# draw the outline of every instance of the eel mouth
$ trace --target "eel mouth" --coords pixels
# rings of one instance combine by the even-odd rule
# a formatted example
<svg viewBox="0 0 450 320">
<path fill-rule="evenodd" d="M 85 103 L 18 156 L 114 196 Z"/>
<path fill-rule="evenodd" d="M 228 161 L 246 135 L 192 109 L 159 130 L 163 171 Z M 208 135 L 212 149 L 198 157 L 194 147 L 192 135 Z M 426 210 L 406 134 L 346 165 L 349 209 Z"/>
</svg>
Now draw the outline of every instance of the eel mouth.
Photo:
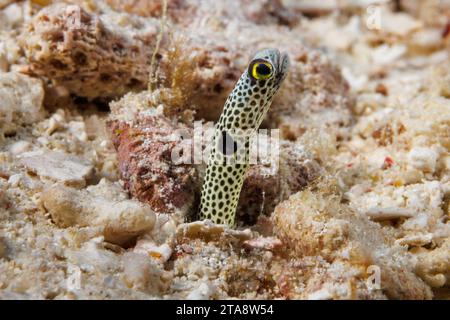
<svg viewBox="0 0 450 320">
<path fill-rule="evenodd" d="M 287 75 L 287 74 L 289 67 L 290 64 L 289 57 L 286 52 L 285 54 L 284 52 L 278 54 L 278 73 L 280 81 L 283 81 Z"/>
<path fill-rule="evenodd" d="M 278 81 L 281 82 L 286 78 L 290 63 L 288 54 L 284 52 L 281 52 L 277 49 L 269 49 L 271 50 L 272 60 L 275 66 Z"/>
</svg>

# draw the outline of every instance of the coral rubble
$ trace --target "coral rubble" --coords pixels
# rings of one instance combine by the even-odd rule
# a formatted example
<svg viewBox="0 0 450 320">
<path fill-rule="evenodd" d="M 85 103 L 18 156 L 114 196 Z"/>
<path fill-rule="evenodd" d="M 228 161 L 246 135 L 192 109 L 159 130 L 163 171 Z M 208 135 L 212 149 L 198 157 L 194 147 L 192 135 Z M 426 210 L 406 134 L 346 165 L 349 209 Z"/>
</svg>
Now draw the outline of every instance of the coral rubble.
<svg viewBox="0 0 450 320">
<path fill-rule="evenodd" d="M 450 183 L 450 26 L 449 1 L 379 1 L 235 0 L 226 2 L 210 0 L 107 0 L 19 1 L 0 0 L 0 299 L 8 299 L 340 299 L 417 299 L 450 298 Z M 221 113 L 224 102 L 255 51 L 272 46 L 289 53 L 291 70 L 261 127 L 280 130 L 275 159 L 265 155 L 249 167 L 239 201 L 236 229 L 195 219 L 206 162 L 194 160 L 207 151 L 211 137 L 204 135 L 198 142 L 197 125 L 210 129 Z"/>
</svg>

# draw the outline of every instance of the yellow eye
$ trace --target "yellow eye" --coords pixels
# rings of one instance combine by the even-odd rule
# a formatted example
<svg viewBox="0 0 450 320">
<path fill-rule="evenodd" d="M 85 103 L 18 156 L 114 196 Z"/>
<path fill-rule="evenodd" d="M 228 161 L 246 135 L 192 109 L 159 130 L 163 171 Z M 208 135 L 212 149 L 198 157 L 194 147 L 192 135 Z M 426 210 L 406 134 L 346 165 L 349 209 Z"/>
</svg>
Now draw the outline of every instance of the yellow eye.
<svg viewBox="0 0 450 320">
<path fill-rule="evenodd" d="M 265 80 L 269 79 L 272 75 L 273 73 L 273 69 L 272 65 L 268 62 L 263 60 L 257 60 L 252 64 L 251 69 L 251 75 L 254 79 L 259 80 Z"/>
</svg>

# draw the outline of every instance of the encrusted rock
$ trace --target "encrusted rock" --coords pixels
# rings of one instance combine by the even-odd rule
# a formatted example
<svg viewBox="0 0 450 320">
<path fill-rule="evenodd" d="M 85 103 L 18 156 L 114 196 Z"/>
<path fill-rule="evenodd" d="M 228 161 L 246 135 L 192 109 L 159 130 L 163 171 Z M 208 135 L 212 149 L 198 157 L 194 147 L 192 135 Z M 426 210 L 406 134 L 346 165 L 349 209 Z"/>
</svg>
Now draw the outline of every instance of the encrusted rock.
<svg viewBox="0 0 450 320">
<path fill-rule="evenodd" d="M 25 53 L 31 68 L 30 72 L 51 79 L 55 84 L 65 86 L 70 92 L 79 96 L 91 98 L 118 96 L 131 90 L 137 90 L 145 87 L 148 79 L 148 68 L 158 29 L 158 22 L 150 19 L 126 18 L 112 13 L 108 18 L 89 13 L 77 5 L 70 5 L 57 3 L 44 8 L 35 16 L 24 31 L 21 39 Z"/>
<path fill-rule="evenodd" d="M 192 165 L 178 164 L 172 160 L 172 153 L 175 147 L 180 146 L 182 133 L 190 135 L 190 130 L 187 126 L 179 124 L 175 121 L 160 115 L 148 115 L 142 114 L 131 124 L 116 121 L 111 123 L 111 129 L 114 144 L 118 152 L 119 168 L 122 177 L 125 181 L 125 186 L 134 197 L 149 204 L 157 212 L 173 213 L 179 211 L 185 212 L 193 205 L 195 192 L 198 187 L 196 171 Z"/>
</svg>

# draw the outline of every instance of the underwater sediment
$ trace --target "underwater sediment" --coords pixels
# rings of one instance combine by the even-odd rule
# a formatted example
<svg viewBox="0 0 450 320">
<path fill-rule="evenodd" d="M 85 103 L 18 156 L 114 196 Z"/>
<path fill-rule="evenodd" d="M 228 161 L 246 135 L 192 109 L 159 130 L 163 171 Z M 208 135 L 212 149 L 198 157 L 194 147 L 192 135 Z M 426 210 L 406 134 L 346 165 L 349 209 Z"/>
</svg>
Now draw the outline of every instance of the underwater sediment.
<svg viewBox="0 0 450 320">
<path fill-rule="evenodd" d="M 450 1 L 366 1 L 362 6 L 353 1 L 340 1 L 338 5 L 327 5 L 317 1 L 266 0 L 260 1 L 167 0 L 167 11 L 163 0 L 0 1 L 0 299 L 226 299 L 230 298 L 301 299 L 420 299 L 449 298 L 450 276 L 450 58 Z M 237 208 L 238 228 L 231 228 L 196 219 L 206 163 L 173 163 L 171 156 L 176 147 L 194 145 L 196 121 L 205 127 L 218 120 L 228 95 L 256 51 L 274 47 L 289 55 L 292 66 L 263 123 L 263 129 L 279 129 L 279 156 L 276 161 L 249 165 Z M 373 274 L 379 272 L 379 282 L 372 286 Z"/>
</svg>

